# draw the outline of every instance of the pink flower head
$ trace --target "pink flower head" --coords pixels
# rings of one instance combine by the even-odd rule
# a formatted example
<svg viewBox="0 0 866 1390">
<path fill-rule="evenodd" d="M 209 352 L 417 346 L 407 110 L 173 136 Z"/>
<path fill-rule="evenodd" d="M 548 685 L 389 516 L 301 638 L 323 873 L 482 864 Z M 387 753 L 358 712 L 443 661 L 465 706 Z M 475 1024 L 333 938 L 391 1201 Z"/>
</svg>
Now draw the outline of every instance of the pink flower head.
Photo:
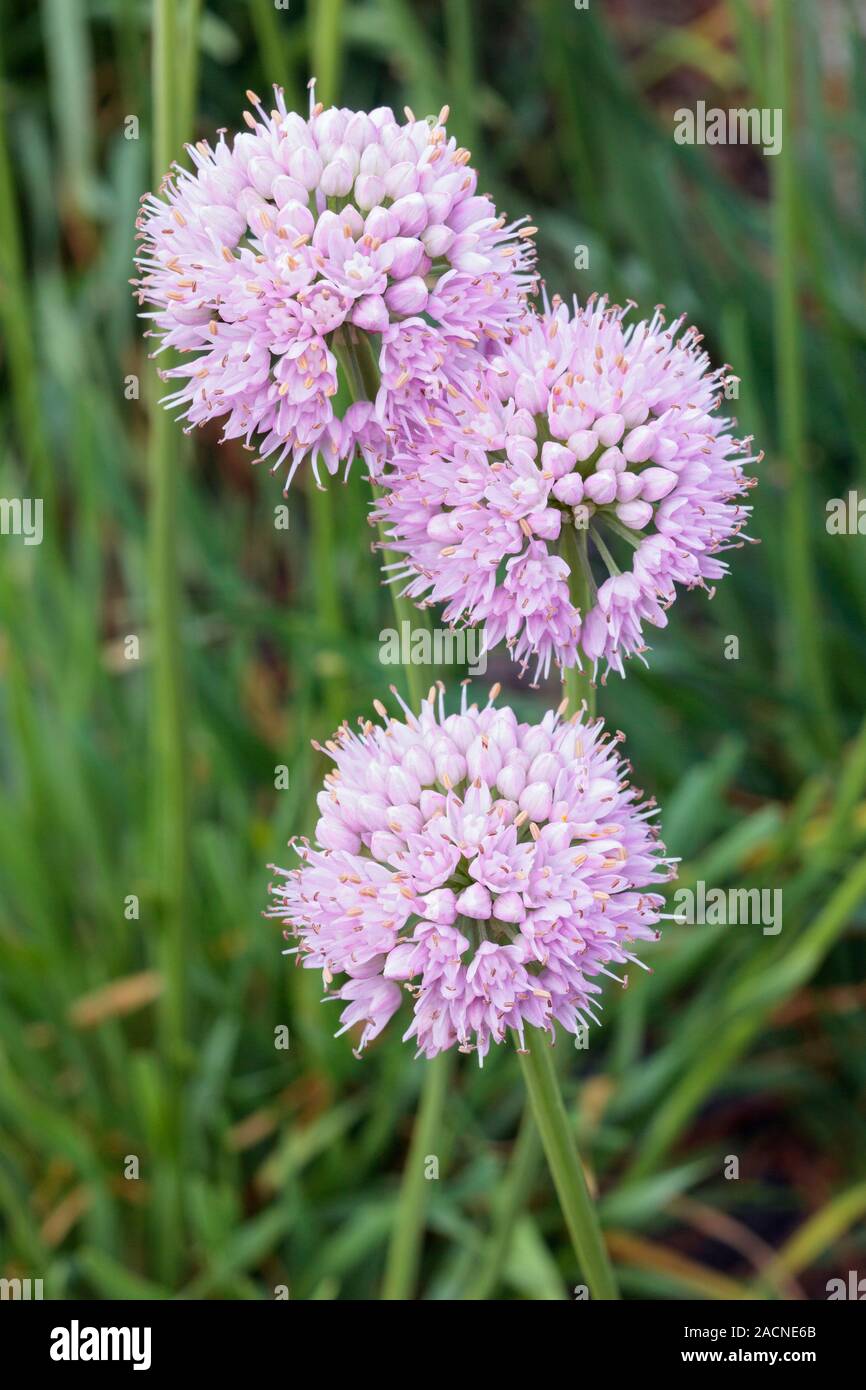
<svg viewBox="0 0 866 1390">
<path fill-rule="evenodd" d="M 282 921 L 296 936 L 303 965 L 321 970 L 332 996 L 344 1001 L 341 1031 L 361 1023 L 360 1049 L 373 1039 L 399 1009 L 406 989 L 413 1001 L 413 1018 L 404 1035 L 428 1058 L 453 1045 L 483 1056 L 512 1029 L 523 1043 L 525 1026 L 554 1032 L 554 1019 L 570 1032 L 596 1018 L 597 975 L 612 974 L 610 966 L 636 960 L 632 944 L 656 939 L 662 898 L 649 888 L 674 876 L 652 820 L 655 803 L 639 801 L 618 750 L 622 735 L 606 736 L 601 720 L 563 719 L 564 705 L 535 724 L 521 722 L 510 707 L 495 707 L 496 686 L 483 709 L 468 703 L 464 686 L 459 714 L 446 715 L 441 687 L 424 701 L 418 716 L 403 705 L 404 719 L 391 718 L 377 701 L 382 724 L 361 721 L 357 735 L 344 725 L 326 747 L 335 764 L 318 799 L 317 846 L 299 843 L 300 868 L 279 870 L 268 915 Z"/>
<path fill-rule="evenodd" d="M 389 108 L 359 113 L 312 103 L 308 120 L 286 109 L 283 92 L 275 87 L 275 108 L 268 114 L 253 93 L 247 94 L 257 114 L 245 113 L 248 130 L 227 141 L 222 131 L 215 149 L 203 141 L 188 147 L 194 173 L 175 166 L 157 195 L 146 195 L 139 219 L 138 294 L 163 348 L 175 348 L 183 358 L 163 374 L 180 385 L 166 399 L 192 426 L 223 418 L 225 438 L 241 438 L 278 466 L 288 458 L 291 475 L 308 454 L 316 475 L 319 456 L 331 474 L 359 448 L 374 473 L 381 467 L 388 429 L 415 432 L 435 416 L 435 403 L 497 339 L 514 327 L 534 286 L 531 229 L 507 224 L 487 197 L 479 194 L 468 154 L 445 132 L 446 107 L 436 119 L 399 122 Z M 369 364 L 363 395 L 353 406 L 334 402 L 345 380 L 351 355 Z"/>
<path fill-rule="evenodd" d="M 728 572 L 720 552 L 743 543 L 742 529 L 750 511 L 740 500 L 754 482 L 743 472 L 749 441 L 738 441 L 718 408 L 727 379 L 724 368 L 712 370 L 695 328 L 681 332 L 682 319 L 666 328 L 659 309 L 650 321 L 625 325 L 626 311 L 594 298 L 571 314 L 560 301 L 525 319 L 477 374 L 472 390 L 451 403 L 432 440 L 423 448 L 401 440 L 391 458 L 376 516 L 386 522 L 390 545 L 405 558 L 393 567 L 393 577 L 411 598 L 444 604 L 446 622 L 484 624 L 487 649 L 504 638 L 515 659 L 547 675 L 552 660 L 562 667 L 603 664 L 623 674 L 623 657 L 644 652 L 643 623 L 663 626 L 678 585 L 705 587 Z"/>
</svg>

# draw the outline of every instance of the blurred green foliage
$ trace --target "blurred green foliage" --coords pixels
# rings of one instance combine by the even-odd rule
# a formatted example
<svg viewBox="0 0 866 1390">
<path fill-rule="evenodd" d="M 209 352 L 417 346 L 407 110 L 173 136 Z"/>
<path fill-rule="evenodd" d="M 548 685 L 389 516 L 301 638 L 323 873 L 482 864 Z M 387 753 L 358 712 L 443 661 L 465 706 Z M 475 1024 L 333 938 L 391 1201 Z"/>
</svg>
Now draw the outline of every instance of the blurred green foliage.
<svg viewBox="0 0 866 1390">
<path fill-rule="evenodd" d="M 239 124 L 246 89 L 279 80 L 300 104 L 311 69 L 349 106 L 452 107 L 451 126 L 508 212 L 531 212 L 550 293 L 600 292 L 689 315 L 742 380 L 737 418 L 764 450 L 751 535 L 715 598 L 681 597 L 650 659 L 600 691 L 600 712 L 627 733 L 636 779 L 661 800 L 666 844 L 683 859 L 682 882 L 783 888 L 784 930 L 669 926 L 645 976 L 605 1002 L 606 1026 L 561 1066 L 572 1115 L 601 1193 L 601 1213 L 625 1294 L 646 1298 L 823 1295 L 826 1278 L 866 1261 L 866 1062 L 864 902 L 866 895 L 866 544 L 826 532 L 826 500 L 865 486 L 866 55 L 854 0 L 619 2 L 578 10 L 567 0 L 316 0 L 280 9 L 267 0 L 47 0 L 27 8 L 0 4 L 0 366 L 3 376 L 0 493 L 44 498 L 44 544 L 0 537 L 0 761 L 0 1274 L 44 1277 L 47 1296 L 270 1298 L 281 1284 L 297 1298 L 375 1297 L 422 1070 L 394 1030 L 357 1063 L 312 975 L 291 969 L 272 926 L 261 921 L 269 861 L 283 859 L 288 834 L 311 831 L 323 764 L 308 743 L 385 692 L 377 638 L 390 613 L 368 542 L 366 485 L 358 467 L 319 518 L 301 479 L 291 490 L 289 534 L 273 527 L 280 485 L 209 431 L 185 443 L 178 427 L 155 431 L 145 405 L 149 373 L 129 281 L 137 200 L 152 182 L 152 14 L 177 24 L 169 129 L 204 135 Z M 484 1065 L 458 1058 L 432 1188 L 420 1289 L 426 1297 L 566 1298 L 577 1274 L 546 1176 L 526 1162 L 527 1207 L 493 1263 L 489 1240 L 523 1102 L 515 1059 L 503 1048 Z M 710 105 L 783 107 L 784 154 L 674 144 L 673 110 L 701 99 Z M 177 741 L 152 754 L 156 644 L 174 630 L 180 653 Z M 532 691 L 493 662 L 518 707 L 536 712 L 559 693 Z M 173 491 L 169 528 L 154 549 L 153 477 Z M 168 826 L 178 863 L 167 878 L 155 838 Z M 740 1158 L 740 1181 L 724 1180 L 725 1155 Z M 179 606 L 161 583 L 177 563 Z M 275 1050 L 275 1028 L 289 1024 L 290 1050 Z M 739 637 L 739 659 L 725 659 L 727 636 Z"/>
</svg>

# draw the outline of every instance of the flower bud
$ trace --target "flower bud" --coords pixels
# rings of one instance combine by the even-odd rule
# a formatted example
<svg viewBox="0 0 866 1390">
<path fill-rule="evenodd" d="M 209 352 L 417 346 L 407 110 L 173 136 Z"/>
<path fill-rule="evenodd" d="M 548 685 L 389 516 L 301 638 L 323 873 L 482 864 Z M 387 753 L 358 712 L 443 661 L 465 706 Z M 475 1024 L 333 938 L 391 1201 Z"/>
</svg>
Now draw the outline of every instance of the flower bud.
<svg viewBox="0 0 866 1390">
<path fill-rule="evenodd" d="M 445 255 L 453 243 L 455 234 L 451 228 L 442 224 L 435 224 L 426 228 L 421 234 L 421 240 L 428 256 L 433 260 Z"/>
<path fill-rule="evenodd" d="M 429 892 L 420 899 L 423 905 L 425 919 L 434 923 L 450 925 L 454 922 L 457 911 L 455 894 L 450 888 L 444 887 Z"/>
<path fill-rule="evenodd" d="M 526 772 L 519 762 L 515 760 L 507 762 L 500 770 L 496 779 L 496 786 L 503 796 L 509 799 L 517 800 L 526 785 Z"/>
<path fill-rule="evenodd" d="M 575 472 L 562 477 L 553 485 L 552 493 L 564 506 L 574 506 L 582 501 L 584 493 L 584 482 L 580 474 Z"/>
<path fill-rule="evenodd" d="M 518 406 L 535 414 L 541 414 L 546 410 L 547 400 L 547 389 L 542 380 L 528 374 L 524 374 L 519 377 L 515 387 L 514 398 Z"/>
<path fill-rule="evenodd" d="M 584 482 L 584 494 L 598 505 L 604 505 L 613 501 L 616 495 L 617 479 L 615 474 L 609 470 L 590 475 Z"/>
<path fill-rule="evenodd" d="M 350 315 L 351 322 L 368 333 L 381 333 L 389 326 L 390 319 L 384 299 L 380 296 L 369 295 L 364 297 L 356 303 Z"/>
<path fill-rule="evenodd" d="M 518 799 L 521 810 L 525 810 L 532 821 L 541 821 L 547 819 L 552 803 L 552 790 L 548 783 L 537 781 L 529 784 L 523 791 Z"/>
<path fill-rule="evenodd" d="M 390 167 L 386 153 L 380 144 L 375 143 L 367 146 L 361 154 L 359 167 L 362 175 L 369 175 L 384 179 Z"/>
<path fill-rule="evenodd" d="M 561 479 L 572 473 L 576 460 L 576 456 L 573 450 L 556 441 L 548 440 L 543 444 L 541 456 L 542 468 L 546 473 L 552 474 L 554 478 Z"/>
<path fill-rule="evenodd" d="M 544 752 L 537 755 L 533 760 L 528 771 L 528 778 L 530 782 L 549 782 L 552 786 L 560 769 L 560 761 L 556 754 L 549 752 Z"/>
<path fill-rule="evenodd" d="M 425 281 L 419 277 L 411 277 L 393 285 L 386 291 L 385 302 L 391 313 L 403 317 L 413 316 L 422 313 L 426 307 L 429 296 Z"/>
<path fill-rule="evenodd" d="M 396 237 L 391 240 L 388 248 L 391 253 L 389 272 L 393 280 L 402 280 L 415 275 L 420 266 L 425 254 L 423 242 L 417 238 L 409 237 Z"/>
<path fill-rule="evenodd" d="M 359 835 L 333 816 L 323 816 L 317 823 L 315 835 L 318 843 L 325 849 L 344 851 L 353 854 L 359 853 L 361 848 L 361 840 Z"/>
<path fill-rule="evenodd" d="M 460 894 L 456 901 L 456 907 L 458 912 L 476 920 L 488 920 L 491 914 L 492 900 L 488 889 L 481 884 L 476 882 L 471 885 Z"/>
<path fill-rule="evenodd" d="M 478 735 L 471 742 L 466 752 L 467 776 L 471 779 L 480 778 L 487 783 L 493 783 L 502 764 L 502 755 L 496 744 L 483 735 Z"/>
<path fill-rule="evenodd" d="M 618 475 L 616 498 L 620 502 L 631 502 L 642 493 L 642 476 L 636 473 L 625 472 Z"/>
<path fill-rule="evenodd" d="M 354 177 L 352 169 L 344 159 L 338 157 L 330 161 L 326 166 L 322 174 L 319 186 L 322 192 L 329 197 L 345 197 L 352 188 Z"/>
<path fill-rule="evenodd" d="M 409 803 L 401 803 L 388 808 L 386 815 L 388 827 L 393 833 L 404 837 L 419 832 L 424 823 L 419 807 Z"/>
<path fill-rule="evenodd" d="M 372 209 L 381 203 L 385 195 L 385 188 L 384 181 L 378 176 L 370 174 L 362 174 L 355 180 L 354 191 L 354 197 L 357 207 L 364 211 Z"/>
<path fill-rule="evenodd" d="M 437 780 L 441 783 L 448 781 L 451 785 L 455 785 L 464 779 L 466 772 L 466 765 L 464 757 L 459 753 L 451 740 L 447 738 L 440 738 L 435 741 L 430 751 L 435 765 Z"/>
<path fill-rule="evenodd" d="M 415 236 L 423 230 L 427 224 L 427 212 L 426 203 L 422 194 L 413 192 L 396 200 L 390 210 L 393 216 L 398 219 L 401 231 L 404 236 Z"/>
<path fill-rule="evenodd" d="M 255 189 L 264 197 L 271 196 L 273 187 L 277 179 L 284 176 L 283 170 L 270 158 L 262 156 L 251 159 L 248 168 L 248 174 Z"/>
<path fill-rule="evenodd" d="M 383 242 L 389 241 L 399 235 L 399 224 L 390 211 L 380 206 L 376 206 L 368 214 L 364 223 L 364 230 L 366 234 Z"/>
<path fill-rule="evenodd" d="M 526 910 L 520 894 L 512 891 L 495 895 L 492 906 L 492 914 L 495 919 L 503 922 L 516 923 L 524 921 L 526 916 Z"/>
<path fill-rule="evenodd" d="M 405 771 L 412 774 L 418 781 L 420 786 L 427 788 L 435 781 L 435 769 L 430 755 L 420 743 L 410 747 L 403 756 L 403 766 Z"/>
<path fill-rule="evenodd" d="M 622 452 L 619 448 L 614 446 L 606 449 L 599 457 L 596 463 L 596 470 L 601 471 L 608 471 L 620 474 L 626 470 L 626 461 Z"/>
<path fill-rule="evenodd" d="M 545 540 L 556 540 L 560 534 L 562 523 L 562 514 L 558 509 L 550 507 L 534 513 L 527 519 L 535 536 Z"/>
<path fill-rule="evenodd" d="M 362 826 L 369 831 L 382 830 L 388 828 L 387 814 L 390 809 L 382 796 L 370 793 L 364 793 L 358 799 L 356 805 L 357 818 Z"/>
<path fill-rule="evenodd" d="M 612 413 L 602 416 L 595 420 L 593 427 L 594 431 L 598 438 L 600 443 L 606 447 L 617 445 L 625 429 L 625 422 L 621 414 Z"/>
<path fill-rule="evenodd" d="M 391 767 L 387 773 L 386 784 L 386 792 L 393 805 L 403 802 L 417 803 L 421 792 L 421 787 L 418 780 L 407 767 L 405 757 L 402 764 L 398 767 Z"/>
<path fill-rule="evenodd" d="M 454 746 L 462 753 L 466 753 L 477 733 L 476 725 L 468 716 L 460 714 L 453 714 L 446 719 L 444 727 Z"/>
<path fill-rule="evenodd" d="M 430 788 L 426 788 L 421 794 L 419 808 L 426 821 L 430 821 L 445 809 L 445 795 Z M 435 780 L 436 774 L 431 761 L 432 774 L 430 780 Z"/>
<path fill-rule="evenodd" d="M 389 831 L 381 830 L 375 830 L 370 838 L 370 850 L 373 857 L 380 862 L 388 862 L 397 855 L 405 851 L 405 842 Z"/>
<path fill-rule="evenodd" d="M 292 178 L 300 184 L 309 192 L 318 187 L 322 176 L 323 168 L 321 159 L 317 151 L 308 146 L 302 146 L 293 150 L 288 163 L 288 171 Z"/>
<path fill-rule="evenodd" d="M 641 487 L 640 495 L 649 502 L 657 501 L 667 496 L 677 484 L 677 475 L 668 469 L 660 467 L 651 467 L 642 471 L 639 476 Z"/>
<path fill-rule="evenodd" d="M 646 461 L 651 457 L 656 445 L 656 431 L 650 427 L 642 426 L 631 431 L 624 442 L 623 447 L 623 453 L 628 462 L 633 463 Z"/>
<path fill-rule="evenodd" d="M 632 529 L 639 530 L 649 524 L 653 517 L 653 508 L 649 502 L 641 501 L 632 501 L 618 504 L 616 508 L 616 515 L 623 524 Z"/>
<path fill-rule="evenodd" d="M 385 184 L 386 196 L 395 202 L 409 195 L 415 194 L 418 188 L 418 173 L 413 162 L 405 161 L 395 165 L 385 173 Z"/>
<path fill-rule="evenodd" d="M 573 451 L 578 462 L 584 462 L 594 454 L 599 446 L 599 439 L 593 430 L 586 429 L 577 431 L 568 437 L 568 447 Z"/>
</svg>

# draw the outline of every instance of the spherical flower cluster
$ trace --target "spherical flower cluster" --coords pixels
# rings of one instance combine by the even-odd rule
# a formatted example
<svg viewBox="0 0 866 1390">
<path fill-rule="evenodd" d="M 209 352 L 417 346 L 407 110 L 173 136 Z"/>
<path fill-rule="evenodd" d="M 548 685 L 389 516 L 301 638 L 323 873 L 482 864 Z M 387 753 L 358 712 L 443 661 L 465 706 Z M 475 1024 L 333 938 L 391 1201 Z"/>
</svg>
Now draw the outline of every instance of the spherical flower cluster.
<svg viewBox="0 0 866 1390">
<path fill-rule="evenodd" d="M 145 196 L 139 220 L 138 292 L 163 348 L 177 349 L 184 357 L 163 374 L 182 383 L 166 400 L 193 426 L 223 418 L 225 438 L 241 438 L 278 466 L 289 458 L 290 476 L 308 454 L 316 471 L 320 456 L 331 474 L 360 448 L 373 472 L 381 466 L 390 428 L 409 438 L 435 416 L 435 404 L 524 312 L 526 296 L 534 289 L 532 228 L 506 223 L 486 196 L 479 195 L 469 156 L 445 131 L 446 108 L 437 119 L 399 122 L 388 107 L 368 113 L 311 105 L 309 120 L 287 109 L 282 91 L 275 88 L 275 108 L 269 113 L 248 93 L 257 114 L 246 113 L 248 132 L 188 148 L 195 172 L 176 167 L 158 195 Z M 340 385 L 351 392 L 356 403 L 334 407 Z"/>
<path fill-rule="evenodd" d="M 526 1026 L 554 1033 L 554 1019 L 571 1032 L 596 1017 L 597 975 L 612 974 L 611 965 L 634 961 L 633 942 L 656 940 L 662 898 L 649 888 L 673 876 L 654 825 L 655 803 L 639 801 L 619 752 L 620 735 L 606 737 L 601 720 L 563 719 L 565 704 L 535 724 L 521 722 L 509 707 L 495 707 L 496 687 L 483 709 L 468 703 L 464 686 L 459 714 L 446 715 L 442 689 L 431 692 L 417 716 L 403 706 L 405 719 L 391 718 L 377 702 L 382 725 L 362 722 L 358 735 L 343 726 L 326 746 L 335 764 L 319 797 L 318 847 L 299 843 L 300 868 L 279 870 L 269 914 L 296 933 L 303 965 L 322 970 L 326 985 L 343 976 L 332 997 L 344 1001 L 340 1031 L 361 1024 L 360 1049 L 376 1036 L 399 1008 L 405 987 L 415 1002 L 412 1021 L 405 1034 L 427 1058 L 456 1044 L 463 1051 L 477 1050 L 480 1060 L 513 1029 L 523 1046 Z"/>
<path fill-rule="evenodd" d="M 593 299 L 572 313 L 558 301 L 526 319 L 478 374 L 472 390 L 445 411 L 431 448 L 399 440 L 384 480 L 385 496 L 377 507 L 393 548 L 405 558 L 392 568 L 392 577 L 415 600 L 444 603 L 446 622 L 483 624 L 487 649 L 504 638 L 516 661 L 536 660 L 535 675 L 548 672 L 552 659 L 564 668 L 584 663 L 623 672 L 623 657 L 644 652 L 643 623 L 662 627 L 677 585 L 705 587 L 728 571 L 719 553 L 741 542 L 749 510 L 740 500 L 754 481 L 743 474 L 749 445 L 731 436 L 732 421 L 717 412 L 726 380 L 725 369 L 712 370 L 695 328 L 681 331 L 682 319 L 665 328 L 660 309 L 649 322 L 625 324 L 627 310 Z"/>
</svg>

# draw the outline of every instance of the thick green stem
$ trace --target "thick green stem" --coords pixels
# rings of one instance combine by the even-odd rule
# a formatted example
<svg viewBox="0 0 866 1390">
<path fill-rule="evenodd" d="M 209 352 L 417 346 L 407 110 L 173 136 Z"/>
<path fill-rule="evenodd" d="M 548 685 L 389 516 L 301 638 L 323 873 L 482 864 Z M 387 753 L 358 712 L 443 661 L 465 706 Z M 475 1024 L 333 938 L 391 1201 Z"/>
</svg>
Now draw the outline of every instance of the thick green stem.
<svg viewBox="0 0 866 1390">
<path fill-rule="evenodd" d="M 571 600 L 584 620 L 593 602 L 591 574 L 589 563 L 587 529 L 575 527 L 566 521 L 563 525 L 565 533 L 565 547 L 570 568 L 569 588 Z M 572 714 L 585 701 L 589 717 L 594 715 L 596 708 L 596 689 L 587 658 L 584 657 L 584 669 L 579 669 L 576 665 L 564 671 L 564 685 Z"/>
<path fill-rule="evenodd" d="M 341 375 L 355 401 L 375 401 L 379 388 L 378 366 L 369 340 L 366 335 L 347 327 L 334 336 L 331 346 L 340 366 Z M 400 594 L 398 581 L 393 581 L 389 585 L 398 634 L 402 631 L 404 623 L 408 623 L 410 629 L 430 629 L 429 617 L 425 610 L 419 608 L 408 598 Z M 417 709 L 428 692 L 434 676 L 434 670 L 410 661 L 404 668 L 411 705 Z M 398 563 L 400 557 L 388 547 L 386 539 L 386 524 L 378 520 L 377 525 L 383 567 Z M 372 483 L 374 497 L 380 495 L 375 483 Z"/>
<path fill-rule="evenodd" d="M 476 1299 L 485 1298 L 495 1284 L 496 1274 L 504 1263 L 517 1215 L 533 1182 L 540 1156 L 534 1122 L 528 1105 L 523 1117 L 500 1201 L 495 1211 L 493 1226 L 478 1283 L 470 1296 Z M 570 568 L 570 593 L 572 601 L 583 619 L 594 601 L 588 549 L 588 531 L 568 524 L 564 534 L 564 549 Z M 589 717 L 596 714 L 596 688 L 588 669 L 580 670 L 575 666 L 564 671 L 564 686 L 573 713 L 585 702 Z M 556 1075 L 551 1062 L 553 1083 L 556 1087 Z"/>
<path fill-rule="evenodd" d="M 425 1163 L 440 1130 L 452 1060 L 450 1053 L 445 1053 L 424 1064 L 420 1103 L 397 1205 L 396 1217 L 388 1250 L 382 1297 L 387 1300 L 406 1300 L 411 1298 L 417 1276 L 426 1214 L 427 1194 Z M 331 345 L 353 400 L 375 400 L 379 387 L 378 367 L 368 337 L 349 328 L 335 335 Z M 390 588 L 398 632 L 405 619 L 416 626 L 429 623 L 425 613 L 399 594 L 396 583 Z M 430 684 L 420 667 L 410 662 L 404 668 L 411 704 L 418 710 Z M 386 564 L 395 558 L 387 548 L 383 551 Z M 384 526 L 379 522 L 380 541 L 384 541 Z"/>
<path fill-rule="evenodd" d="M 342 26 L 343 0 L 314 0 L 309 16 L 310 51 L 313 75 L 317 78 L 317 97 L 327 106 L 334 102 L 339 87 L 343 55 Z"/>
<path fill-rule="evenodd" d="M 318 488 L 311 477 L 309 481 L 308 502 L 316 574 L 315 589 L 317 618 L 322 632 L 339 645 L 344 627 L 335 541 L 336 528 L 334 489 Z M 307 22 L 312 71 L 318 80 L 317 97 L 327 105 L 335 101 L 342 59 L 341 0 L 317 0 L 309 9 Z M 343 683 L 331 681 L 328 687 L 328 710 L 339 717 Z M 344 381 L 335 405 L 338 410 L 357 396 L 348 389 L 349 384 Z"/>
<path fill-rule="evenodd" d="M 195 132 L 195 110 L 198 87 L 199 65 L 199 51 L 198 36 L 203 0 L 186 0 L 181 28 L 183 62 L 177 75 L 178 85 L 178 130 L 184 140 L 193 140 Z"/>
<path fill-rule="evenodd" d="M 474 23 L 476 17 L 472 5 L 463 0 L 445 0 L 444 17 L 446 32 L 446 50 L 448 54 L 448 82 L 451 111 L 449 130 L 456 135 L 461 144 L 472 150 L 476 147 L 477 127 L 475 108 L 476 101 Z"/>
<path fill-rule="evenodd" d="M 328 726 L 333 728 L 345 715 L 346 669 L 343 655 L 345 627 L 340 588 L 333 490 L 317 487 L 311 473 L 308 479 L 307 502 L 311 542 L 315 614 L 322 651 L 328 658 L 327 669 L 323 671 L 324 709 Z"/>
<path fill-rule="evenodd" d="M 559 1088 L 550 1048 L 544 1036 L 532 1032 L 529 1051 L 519 1052 L 519 1058 L 527 1090 L 561 1208 L 581 1270 L 594 1299 L 616 1300 L 619 1296 L 594 1203 L 590 1196 Z"/>
</svg>

